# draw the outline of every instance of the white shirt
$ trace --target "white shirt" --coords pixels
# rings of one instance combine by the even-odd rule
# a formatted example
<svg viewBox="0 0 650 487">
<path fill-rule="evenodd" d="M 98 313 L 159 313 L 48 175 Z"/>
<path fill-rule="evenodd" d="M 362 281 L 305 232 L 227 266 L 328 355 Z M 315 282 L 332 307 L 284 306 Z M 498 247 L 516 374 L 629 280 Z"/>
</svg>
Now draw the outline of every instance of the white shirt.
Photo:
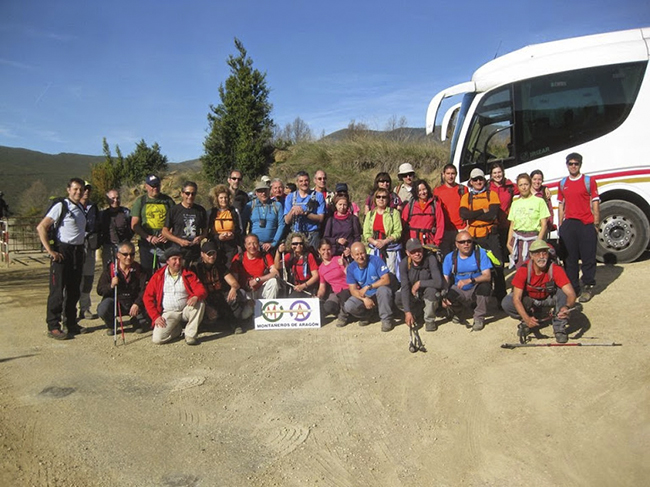
<svg viewBox="0 0 650 487">
<path fill-rule="evenodd" d="M 188 294 L 183 281 L 182 275 L 182 271 L 175 277 L 171 276 L 168 266 L 164 273 L 164 281 L 162 307 L 164 311 L 182 311 L 186 306 L 188 298 Z"/>
<path fill-rule="evenodd" d="M 83 245 L 86 231 L 86 215 L 79 205 L 66 198 L 68 209 L 58 230 L 58 240 L 63 243 L 71 245 Z M 58 203 L 52 207 L 46 216 L 54 220 L 53 226 L 57 222 L 63 210 L 63 203 Z"/>
</svg>

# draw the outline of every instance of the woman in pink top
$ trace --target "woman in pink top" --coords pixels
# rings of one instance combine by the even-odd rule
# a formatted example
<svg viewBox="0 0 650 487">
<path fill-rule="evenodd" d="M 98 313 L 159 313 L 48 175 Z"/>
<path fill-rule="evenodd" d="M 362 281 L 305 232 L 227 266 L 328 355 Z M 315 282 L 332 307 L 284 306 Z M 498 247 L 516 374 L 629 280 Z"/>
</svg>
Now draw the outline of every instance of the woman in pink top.
<svg viewBox="0 0 650 487">
<path fill-rule="evenodd" d="M 332 257 L 332 245 L 325 239 L 321 239 L 318 250 L 322 261 L 319 267 L 319 277 L 320 281 L 317 296 L 321 301 L 322 305 L 322 316 L 337 315 L 336 326 L 340 327 L 346 325 L 348 320 L 343 308 L 345 303 L 351 296 L 348 285 L 346 281 L 346 262 L 342 256 Z"/>
</svg>

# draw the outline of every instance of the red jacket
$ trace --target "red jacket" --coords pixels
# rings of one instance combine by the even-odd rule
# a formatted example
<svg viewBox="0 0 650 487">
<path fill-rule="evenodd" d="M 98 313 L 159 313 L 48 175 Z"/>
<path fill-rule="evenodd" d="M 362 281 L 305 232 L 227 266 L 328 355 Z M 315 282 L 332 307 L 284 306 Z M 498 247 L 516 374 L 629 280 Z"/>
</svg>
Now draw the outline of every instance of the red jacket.
<svg viewBox="0 0 650 487">
<path fill-rule="evenodd" d="M 403 236 L 405 240 L 412 238 L 416 238 L 424 244 L 431 244 L 440 245 L 445 229 L 445 224 L 444 215 L 441 204 L 437 198 L 433 197 L 425 202 L 424 210 L 421 209 L 419 200 L 413 200 L 406 203 L 402 211 L 403 229 Z"/>
<path fill-rule="evenodd" d="M 152 328 L 156 319 L 162 315 L 163 310 L 162 306 L 164 283 L 164 278 L 167 267 L 166 265 L 155 273 L 151 278 L 145 290 L 143 300 L 148 314 L 152 321 Z M 188 294 L 188 299 L 195 296 L 200 300 L 205 300 L 209 294 L 194 272 L 183 269 L 181 275 Z"/>
</svg>

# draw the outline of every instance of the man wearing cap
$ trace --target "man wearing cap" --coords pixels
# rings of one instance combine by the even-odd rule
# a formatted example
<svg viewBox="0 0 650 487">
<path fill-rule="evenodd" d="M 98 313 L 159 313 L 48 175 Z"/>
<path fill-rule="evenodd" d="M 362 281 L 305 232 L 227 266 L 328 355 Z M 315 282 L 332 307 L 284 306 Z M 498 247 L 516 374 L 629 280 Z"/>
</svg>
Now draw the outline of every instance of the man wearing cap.
<svg viewBox="0 0 650 487">
<path fill-rule="evenodd" d="M 253 308 L 248 304 L 245 294 L 240 290 L 240 286 L 236 278 L 227 270 L 224 262 L 217 258 L 217 246 L 213 241 L 208 241 L 201 246 L 201 260 L 196 266 L 195 270 L 197 276 L 208 292 L 205 309 L 205 317 L 210 321 L 214 321 L 218 318 L 228 319 L 234 334 L 243 334 L 242 322 L 252 316 Z"/>
<path fill-rule="evenodd" d="M 576 295 L 570 281 L 562 267 L 551 262 L 549 255 L 550 246 L 543 240 L 539 239 L 534 241 L 529 248 L 530 258 L 527 265 L 521 266 L 517 271 L 512 281 L 513 291 L 503 299 L 502 306 L 505 312 L 514 319 L 521 321 L 524 327 L 524 335 L 540 326 L 540 320 L 544 315 L 548 316 L 548 312 L 544 313 L 544 307 L 548 310 L 554 309 L 552 323 L 557 343 L 564 343 L 568 341 L 567 328 L 570 309 L 575 305 Z"/>
<path fill-rule="evenodd" d="M 100 224 L 99 211 L 96 205 L 90 201 L 92 186 L 88 181 L 85 180 L 84 191 L 79 202 L 86 215 L 86 233 L 84 243 L 84 264 L 82 272 L 82 279 L 80 291 L 79 306 L 79 314 L 78 319 L 97 319 L 97 314 L 92 313 L 91 308 L 92 304 L 90 294 L 93 288 L 96 259 L 96 251 L 100 246 L 101 235 L 100 234 Z"/>
<path fill-rule="evenodd" d="M 279 272 L 274 265 L 273 257 L 267 253 L 263 253 L 260 249 L 260 243 L 256 234 L 250 234 L 245 237 L 244 242 L 245 251 L 235 256 L 232 263 L 231 272 L 236 275 L 241 287 L 245 290 L 252 293 L 251 296 L 254 299 L 274 299 L 278 296 L 279 290 Z"/>
<path fill-rule="evenodd" d="M 382 325 L 381 328 L 382 332 L 390 332 L 393 328 L 392 315 L 393 291 L 391 287 L 390 273 L 386 264 L 380 257 L 368 254 L 363 243 L 357 242 L 351 245 L 351 256 L 354 261 L 347 266 L 347 283 L 352 296 L 344 303 L 342 315 L 351 315 L 359 319 L 359 326 L 366 326 L 370 323 L 369 319 L 373 309 L 377 308 Z"/>
<path fill-rule="evenodd" d="M 412 327 L 416 326 L 417 316 L 423 317 L 426 331 L 431 332 L 436 331 L 435 314 L 441 291 L 444 287 L 444 281 L 440 272 L 438 262 L 434 255 L 425 251 L 419 239 L 411 238 L 406 243 L 407 258 L 400 261 L 401 289 L 395 294 L 395 302 L 398 308 L 404 312 L 407 326 Z"/>
<path fill-rule="evenodd" d="M 164 250 L 167 246 L 167 240 L 162 234 L 167 214 L 175 204 L 172 198 L 160 192 L 161 180 L 155 175 L 151 174 L 146 177 L 145 182 L 146 193 L 135 200 L 132 209 L 132 229 L 140 238 L 139 242 L 140 262 L 144 269 L 151 275 L 154 271 L 154 260 L 156 260 L 156 267 L 164 261 Z"/>
<path fill-rule="evenodd" d="M 167 213 L 165 225 L 162 230 L 162 235 L 173 245 L 183 249 L 185 266 L 189 267 L 200 260 L 200 243 L 208 235 L 208 222 L 206 210 L 203 206 L 195 203 L 198 187 L 194 181 L 187 181 L 182 184 L 181 196 L 182 202 L 176 205 Z"/>
<path fill-rule="evenodd" d="M 256 198 L 247 203 L 243 214 L 244 228 L 246 234 L 252 233 L 258 236 L 261 247 L 264 252 L 270 252 L 280 244 L 285 228 L 284 209 L 279 202 L 271 200 L 269 193 L 269 188 L 265 182 L 258 182 L 255 188 L 255 192 Z"/>
<path fill-rule="evenodd" d="M 456 249 L 445 257 L 443 264 L 443 275 L 449 287 L 446 298 L 443 299 L 443 306 L 452 312 L 452 319 L 455 323 L 466 324 L 459 316 L 463 308 L 471 309 L 474 303 L 476 303 L 473 313 L 473 320 L 472 330 L 477 331 L 483 330 L 489 300 L 491 293 L 491 274 L 492 264 L 484 248 L 476 247 L 469 231 L 462 231 L 457 234 L 455 241 Z"/>
<path fill-rule="evenodd" d="M 51 259 L 49 282 L 49 294 L 47 302 L 47 318 L 48 336 L 58 340 L 68 339 L 70 335 L 85 332 L 85 328 L 78 326 L 76 318 L 76 308 L 80 293 L 84 255 L 84 244 L 86 224 L 86 215 L 79 202 L 84 191 L 84 180 L 77 178 L 72 178 L 68 183 L 67 188 L 68 198 L 53 204 L 49 211 L 37 226 L 37 230 L 41 243 Z M 61 222 L 53 243 L 49 244 L 48 231 L 59 219 Z M 64 306 L 64 291 L 66 296 L 65 303 L 65 324 L 67 332 L 61 329 L 62 313 Z"/>
<path fill-rule="evenodd" d="M 185 340 L 188 345 L 198 345 L 198 328 L 203 318 L 205 307 L 204 302 L 208 295 L 207 291 L 194 272 L 183 267 L 182 250 L 178 247 L 170 247 L 165 252 L 166 265 L 154 273 L 146 287 L 143 299 L 147 312 L 152 321 L 153 331 L 152 340 L 154 344 L 160 344 L 168 342 L 180 336 L 183 324 L 185 324 Z"/>
<path fill-rule="evenodd" d="M 309 174 L 305 171 L 299 171 L 296 176 L 296 182 L 297 190 L 288 195 L 285 200 L 284 215 L 285 223 L 290 227 L 290 231 L 301 233 L 307 236 L 307 240 L 312 248 L 317 248 L 320 232 L 319 233 L 320 226 L 323 222 L 326 210 L 325 200 L 322 193 L 315 190 L 309 190 Z"/>
<path fill-rule="evenodd" d="M 412 198 L 412 186 L 415 176 L 415 171 L 410 163 L 404 163 L 399 166 L 398 173 L 398 179 L 402 182 L 395 187 L 394 191 L 400 198 L 403 204 L 407 204 Z"/>
<path fill-rule="evenodd" d="M 495 273 L 494 293 L 499 307 L 502 299 L 507 294 L 503 266 L 503 259 L 497 225 L 500 206 L 500 201 L 496 192 L 491 192 L 487 185 L 484 173 L 481 169 L 475 168 L 470 172 L 469 191 L 462 196 L 459 211 L 460 217 L 468 222 L 467 230 L 473 239 L 475 244 L 480 245 L 483 249 L 490 250 L 499 263 L 493 266 Z"/>
<path fill-rule="evenodd" d="M 566 268 L 566 272 L 576 293 L 580 295 L 580 303 L 588 302 L 594 295 L 596 268 L 596 254 L 598 229 L 600 222 L 599 195 L 595 178 L 581 174 L 582 156 L 577 153 L 571 153 L 566 158 L 566 163 L 569 174 L 567 178 L 562 179 L 558 188 L 558 199 L 559 233 L 561 243 L 566 250 L 566 257 L 564 261 Z M 582 269 L 582 282 L 584 286 L 581 289 L 579 275 Z M 578 261 L 582 262 L 581 268 Z"/>
<path fill-rule="evenodd" d="M 240 188 L 243 177 L 241 172 L 237 169 L 233 169 L 230 174 L 228 179 L 229 189 L 231 194 L 231 198 L 232 206 L 236 208 L 239 212 L 241 214 L 249 200 L 249 197 L 247 193 Z"/>
</svg>

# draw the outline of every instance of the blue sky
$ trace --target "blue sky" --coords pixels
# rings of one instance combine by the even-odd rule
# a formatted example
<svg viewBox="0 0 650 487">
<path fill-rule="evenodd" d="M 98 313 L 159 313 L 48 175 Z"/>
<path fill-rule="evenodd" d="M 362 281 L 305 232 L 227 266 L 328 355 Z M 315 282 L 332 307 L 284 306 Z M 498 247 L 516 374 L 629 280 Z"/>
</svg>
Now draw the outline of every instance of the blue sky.
<svg viewBox="0 0 650 487">
<path fill-rule="evenodd" d="M 197 158 L 202 154 L 210 104 L 219 104 L 218 87 L 229 74 L 226 58 L 235 53 L 234 36 L 242 40 L 257 69 L 266 72 L 275 123 L 282 126 L 300 116 L 317 136 L 345 128 L 352 119 L 382 131 L 391 117 L 406 117 L 409 127 L 423 127 L 428 101 L 441 89 L 470 79 L 474 70 L 494 57 L 530 44 L 588 34 L 650 26 L 650 3 L 646 0 L 603 1 L 565 0 L 487 2 L 483 0 L 437 2 L 418 0 L 404 2 L 331 0 L 327 2 L 300 1 L 108 0 L 101 2 L 74 0 L 5 0 L 0 3 L 0 144 L 52 153 L 102 154 L 102 137 L 106 137 L 112 149 L 117 143 L 126 156 L 142 138 L 150 145 L 157 141 L 172 163 Z"/>
</svg>

